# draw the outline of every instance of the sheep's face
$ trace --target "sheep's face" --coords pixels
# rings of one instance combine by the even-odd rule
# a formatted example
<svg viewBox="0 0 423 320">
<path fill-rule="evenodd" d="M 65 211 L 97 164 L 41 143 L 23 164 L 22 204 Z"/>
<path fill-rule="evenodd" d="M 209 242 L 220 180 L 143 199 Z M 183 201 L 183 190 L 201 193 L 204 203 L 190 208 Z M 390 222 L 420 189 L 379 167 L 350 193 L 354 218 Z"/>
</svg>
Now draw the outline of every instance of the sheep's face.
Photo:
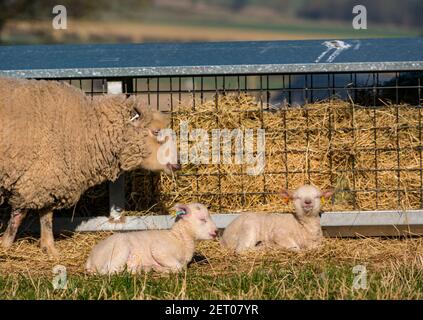
<svg viewBox="0 0 423 320">
<path fill-rule="evenodd" d="M 153 110 L 152 115 L 152 120 L 146 129 L 147 133 L 145 140 L 146 146 L 148 147 L 149 155 L 143 159 L 142 168 L 153 171 L 163 171 L 168 174 L 172 174 L 173 171 L 181 169 L 178 163 L 176 153 L 176 141 L 172 135 L 167 135 L 163 134 L 164 129 L 169 126 L 169 119 L 159 112 Z"/>
<path fill-rule="evenodd" d="M 288 198 L 292 200 L 294 205 L 297 216 L 319 216 L 321 209 L 321 201 L 322 197 L 329 198 L 334 192 L 332 189 L 323 191 L 314 186 L 308 185 L 303 185 L 297 189 L 293 192 L 282 190 L 282 195 L 284 198 Z"/>
<path fill-rule="evenodd" d="M 207 208 L 203 204 L 197 203 L 193 203 L 189 204 L 178 204 L 173 207 L 177 211 L 178 219 L 182 219 L 190 225 L 196 239 L 199 240 L 207 240 L 216 239 L 218 231 L 216 226 L 211 217 Z"/>
<path fill-rule="evenodd" d="M 173 171 L 181 168 L 177 162 L 176 151 L 176 142 L 172 135 L 163 136 L 162 132 L 169 124 L 169 119 L 163 113 L 144 107 L 135 107 L 134 112 L 130 120 L 131 125 L 128 134 L 129 138 L 121 156 L 123 164 L 124 170 L 132 170 L 138 168 L 143 168 L 152 171 L 163 171 L 168 174 L 172 174 Z"/>
</svg>

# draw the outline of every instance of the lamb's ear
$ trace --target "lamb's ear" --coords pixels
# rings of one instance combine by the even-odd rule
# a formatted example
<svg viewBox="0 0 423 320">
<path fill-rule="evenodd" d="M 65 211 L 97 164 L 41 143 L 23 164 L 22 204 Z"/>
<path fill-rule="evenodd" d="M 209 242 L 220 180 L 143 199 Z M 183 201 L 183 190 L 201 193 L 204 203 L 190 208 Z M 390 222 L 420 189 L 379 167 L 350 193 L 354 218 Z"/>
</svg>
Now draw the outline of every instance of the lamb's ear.
<svg viewBox="0 0 423 320">
<path fill-rule="evenodd" d="M 177 217 L 181 217 L 182 218 L 186 216 L 190 213 L 189 206 L 185 204 L 181 204 L 177 203 L 179 204 L 174 205 L 172 209 L 175 210 L 176 214 Z"/>
<path fill-rule="evenodd" d="M 331 188 L 329 189 L 327 189 L 323 191 L 322 192 L 321 196 L 327 199 L 331 197 L 335 192 L 335 189 Z"/>
<path fill-rule="evenodd" d="M 282 189 L 280 193 L 281 197 L 284 199 L 289 200 L 293 198 L 293 195 L 291 191 L 284 189 Z"/>
</svg>

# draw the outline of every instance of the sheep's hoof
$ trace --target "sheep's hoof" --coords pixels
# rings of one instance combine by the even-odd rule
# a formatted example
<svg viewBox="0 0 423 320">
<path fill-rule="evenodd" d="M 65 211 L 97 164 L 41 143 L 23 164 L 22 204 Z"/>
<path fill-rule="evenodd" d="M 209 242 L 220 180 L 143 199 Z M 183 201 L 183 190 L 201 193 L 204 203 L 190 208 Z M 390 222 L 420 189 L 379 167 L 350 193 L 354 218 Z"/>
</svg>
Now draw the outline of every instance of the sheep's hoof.
<svg viewBox="0 0 423 320">
<path fill-rule="evenodd" d="M 59 253 L 57 249 L 52 245 L 41 245 L 41 248 L 43 252 L 49 256 L 49 258 L 51 258 L 55 259 L 59 257 Z"/>
</svg>

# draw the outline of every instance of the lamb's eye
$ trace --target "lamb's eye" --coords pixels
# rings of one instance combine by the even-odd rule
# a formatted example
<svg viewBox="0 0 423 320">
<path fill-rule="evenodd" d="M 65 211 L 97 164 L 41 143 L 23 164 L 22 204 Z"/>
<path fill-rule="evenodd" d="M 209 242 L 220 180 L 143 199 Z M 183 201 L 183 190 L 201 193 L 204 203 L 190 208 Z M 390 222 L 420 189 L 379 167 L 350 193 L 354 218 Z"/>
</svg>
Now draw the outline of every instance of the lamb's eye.
<svg viewBox="0 0 423 320">
<path fill-rule="evenodd" d="M 153 130 L 152 132 L 154 136 L 158 136 L 160 132 L 160 130 Z"/>
<path fill-rule="evenodd" d="M 201 222 L 206 223 L 207 221 L 207 220 L 203 218 L 204 219 L 200 219 Z"/>
</svg>

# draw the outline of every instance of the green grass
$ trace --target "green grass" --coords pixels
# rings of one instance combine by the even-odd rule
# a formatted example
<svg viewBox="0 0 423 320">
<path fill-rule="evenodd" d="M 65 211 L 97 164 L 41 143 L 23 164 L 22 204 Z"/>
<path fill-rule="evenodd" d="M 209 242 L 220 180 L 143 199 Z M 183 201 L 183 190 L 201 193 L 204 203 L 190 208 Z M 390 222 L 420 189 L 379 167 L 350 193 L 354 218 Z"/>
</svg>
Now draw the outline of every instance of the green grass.
<svg viewBox="0 0 423 320">
<path fill-rule="evenodd" d="M 352 270 L 353 265 L 341 265 L 329 264 L 325 266 L 311 263 L 306 263 L 302 265 L 294 264 L 282 267 L 275 264 L 266 267 L 262 266 L 245 273 L 231 273 L 216 276 L 195 267 L 190 268 L 184 273 L 160 276 L 155 274 L 143 274 L 136 276 L 125 274 L 108 277 L 77 275 L 68 274 L 68 286 L 66 290 L 53 290 L 51 279 L 45 276 L 33 277 L 26 275 L 0 276 L 0 299 L 423 299 L 423 271 L 400 263 L 391 264 L 391 266 L 380 270 L 373 270 L 369 266 L 367 281 L 368 289 L 352 289 L 354 274 Z"/>
<path fill-rule="evenodd" d="M 347 239 L 325 238 L 322 245 L 314 250 L 299 252 L 291 252 L 283 250 L 261 250 L 238 255 L 221 247 L 217 241 L 205 241 L 198 244 L 195 259 L 184 272 L 177 274 L 164 274 L 152 273 L 135 275 L 123 274 L 111 276 L 90 276 L 84 273 L 85 262 L 94 244 L 106 237 L 108 233 L 77 233 L 56 240 L 56 245 L 61 254 L 57 259 L 50 259 L 41 253 L 36 240 L 30 237 L 19 239 L 12 249 L 5 251 L 0 249 L 0 299 L 197 299 L 380 299 L 423 299 L 423 237 L 397 238 L 365 238 Z M 54 276 L 52 271 L 56 265 L 66 266 L 68 283 L 67 290 L 54 290 L 52 283 Z M 353 289 L 353 282 L 355 275 L 352 268 L 357 265 L 365 265 L 367 270 L 367 289 Z"/>
</svg>

